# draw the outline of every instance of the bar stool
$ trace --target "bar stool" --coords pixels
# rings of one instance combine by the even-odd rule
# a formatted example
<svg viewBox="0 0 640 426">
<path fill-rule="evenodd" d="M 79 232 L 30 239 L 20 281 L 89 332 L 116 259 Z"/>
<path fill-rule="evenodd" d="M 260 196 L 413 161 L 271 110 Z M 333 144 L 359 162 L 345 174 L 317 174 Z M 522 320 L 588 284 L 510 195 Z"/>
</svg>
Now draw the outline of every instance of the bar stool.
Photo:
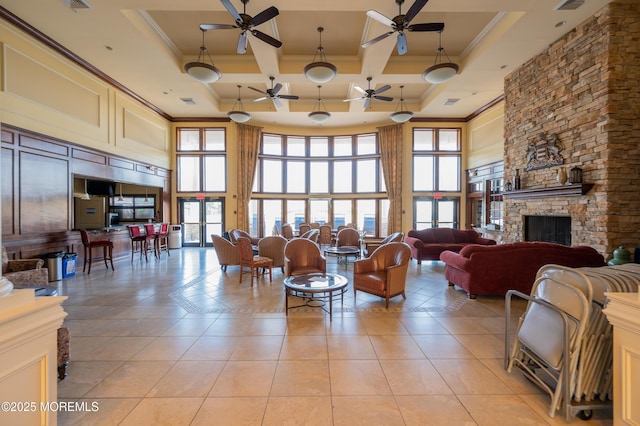
<svg viewBox="0 0 640 426">
<path fill-rule="evenodd" d="M 153 248 L 154 255 L 157 259 L 159 256 L 159 245 L 158 234 L 155 229 L 155 225 L 149 223 L 144 225 L 145 229 L 147 248 L 148 250 L 150 241 Z"/>
<path fill-rule="evenodd" d="M 107 260 L 110 262 L 112 270 L 114 270 L 112 257 L 113 243 L 109 240 L 98 240 L 90 241 L 86 229 L 81 229 L 80 231 L 83 245 L 84 247 L 84 257 L 83 272 L 85 271 L 87 263 L 89 266 L 87 274 L 90 274 L 91 266 L 93 260 L 92 253 L 94 248 L 103 248 L 103 257 L 106 268 L 108 269 L 109 267 Z"/>
<path fill-rule="evenodd" d="M 143 253 L 146 261 L 148 261 L 147 254 L 147 240 L 146 236 L 142 234 L 138 225 L 129 225 L 128 229 L 131 242 L 131 261 L 133 261 L 135 251 L 140 251 L 140 259 L 142 259 Z"/>
<path fill-rule="evenodd" d="M 163 222 L 160 227 L 159 233 L 158 231 L 156 239 L 157 238 L 158 255 L 159 257 L 163 248 L 167 253 L 170 257 L 169 243 L 168 245 L 169 235 L 169 223 Z"/>
</svg>

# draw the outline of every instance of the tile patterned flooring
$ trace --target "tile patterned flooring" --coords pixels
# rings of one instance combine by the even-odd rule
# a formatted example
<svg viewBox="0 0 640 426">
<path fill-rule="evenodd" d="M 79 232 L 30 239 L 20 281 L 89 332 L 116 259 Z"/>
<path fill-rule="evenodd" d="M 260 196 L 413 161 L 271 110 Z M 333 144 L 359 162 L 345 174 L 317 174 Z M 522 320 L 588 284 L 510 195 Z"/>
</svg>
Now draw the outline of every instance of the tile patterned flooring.
<svg viewBox="0 0 640 426">
<path fill-rule="evenodd" d="M 449 287 L 444 279 L 444 266 L 441 262 L 410 263 L 406 299 L 395 297 L 387 311 L 382 299 L 359 292 L 354 306 L 352 289 L 345 296 L 344 307 L 334 301 L 333 321 L 319 308 L 297 308 L 285 315 L 282 271 L 275 269 L 273 283 L 262 277 L 251 287 L 247 276 L 241 284 L 237 267 L 229 267 L 227 273 L 221 272 L 213 249 L 181 248 L 157 261 L 117 261 L 115 272 L 96 266 L 90 275 L 80 273 L 59 283 L 60 293 L 69 297 L 64 303 L 71 335 L 71 360 L 66 379 L 58 383 L 59 401 L 98 402 L 98 411 L 59 413 L 58 425 L 448 425 L 560 425 L 568 423 L 558 414 L 552 419 L 546 415 L 549 398 L 516 371 L 510 374 L 503 370 L 504 334 L 503 297 L 481 297 L 470 302 L 462 291 Z M 612 410 L 596 410 L 590 422 L 574 419 L 569 424 L 611 425 Z M 339 265 L 329 257 L 328 271 L 352 277 L 352 265 Z M 522 312 L 523 304 L 513 311 Z"/>
</svg>

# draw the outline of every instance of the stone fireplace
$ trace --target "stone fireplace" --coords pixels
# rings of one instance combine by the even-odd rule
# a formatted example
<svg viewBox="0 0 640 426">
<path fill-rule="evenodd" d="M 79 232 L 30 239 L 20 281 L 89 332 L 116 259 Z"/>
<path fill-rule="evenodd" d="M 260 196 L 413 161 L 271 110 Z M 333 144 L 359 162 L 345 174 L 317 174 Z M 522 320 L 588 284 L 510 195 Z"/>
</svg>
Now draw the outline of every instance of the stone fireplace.
<svg viewBox="0 0 640 426">
<path fill-rule="evenodd" d="M 505 181 L 510 181 L 518 169 L 520 173 L 522 190 L 529 191 L 525 197 L 505 195 L 504 242 L 525 241 L 525 219 L 530 216 L 558 216 L 570 218 L 570 244 L 592 246 L 607 258 L 611 257 L 613 250 L 621 245 L 631 249 L 640 245 L 640 108 L 640 50 L 632 48 L 640 38 L 640 28 L 637 24 L 640 8 L 640 2 L 614 1 L 505 78 Z M 561 163 L 526 171 L 528 148 L 539 139 L 541 134 L 559 142 Z M 583 169 L 583 180 L 588 186 L 569 191 L 571 185 L 558 183 L 556 176 L 561 167 L 568 173 L 574 165 Z"/>
<path fill-rule="evenodd" d="M 571 218 L 566 216 L 549 216 L 532 215 L 524 217 L 524 241 L 535 241 L 550 242 L 564 245 L 571 246 Z"/>
</svg>

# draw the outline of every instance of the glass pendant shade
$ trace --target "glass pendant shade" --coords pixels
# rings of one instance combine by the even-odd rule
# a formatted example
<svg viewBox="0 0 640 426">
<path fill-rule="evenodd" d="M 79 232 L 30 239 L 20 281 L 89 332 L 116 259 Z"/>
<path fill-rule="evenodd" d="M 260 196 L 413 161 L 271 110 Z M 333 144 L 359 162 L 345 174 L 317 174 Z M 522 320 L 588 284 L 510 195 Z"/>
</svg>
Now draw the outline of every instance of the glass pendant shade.
<svg viewBox="0 0 640 426">
<path fill-rule="evenodd" d="M 241 85 L 238 85 L 238 97 L 231 110 L 227 114 L 230 119 L 235 122 L 242 123 L 249 121 L 253 117 L 247 112 L 245 112 L 243 106 L 240 94 Z M 236 106 L 239 106 L 239 109 L 236 109 Z"/>
<path fill-rule="evenodd" d="M 404 86 L 400 86 L 401 95 L 400 96 L 400 100 L 396 108 L 396 111 L 390 115 L 390 119 L 398 123 L 403 123 L 411 119 L 413 115 L 413 112 L 409 111 L 405 103 L 403 96 L 403 90 Z"/>
<path fill-rule="evenodd" d="M 304 67 L 304 74 L 306 78 L 315 83 L 325 83 L 333 79 L 337 73 L 337 67 L 326 60 L 321 40 L 321 35 L 324 30 L 323 27 L 318 27 L 318 31 L 320 35 L 320 44 L 316 51 L 312 62 Z M 317 62 L 316 59 L 320 59 Z"/>
<path fill-rule="evenodd" d="M 190 62 L 184 65 L 185 72 L 194 79 L 204 83 L 212 83 L 218 81 L 222 76 L 221 71 L 213 65 L 213 62 L 208 52 L 204 42 L 204 34 L 207 30 L 202 30 L 202 43 L 197 60 L 194 62 Z M 210 63 L 203 62 L 208 56 Z"/>
<path fill-rule="evenodd" d="M 87 179 L 85 179 L 84 182 L 84 187 L 85 191 L 84 192 L 80 198 L 82 200 L 89 200 L 91 199 L 89 193 L 88 195 L 87 186 Z"/>
<path fill-rule="evenodd" d="M 315 111 L 308 114 L 309 118 L 314 122 L 320 124 L 326 122 L 331 116 L 330 112 L 324 111 Z"/>
<path fill-rule="evenodd" d="M 434 65 L 429 67 L 423 72 L 422 77 L 424 80 L 432 84 L 440 84 L 454 77 L 458 73 L 459 67 L 457 64 L 451 62 L 443 47 L 442 48 L 441 39 L 442 33 L 440 30 L 439 35 L 440 39 Z M 447 62 L 443 62 L 443 55 L 447 57 Z"/>
</svg>

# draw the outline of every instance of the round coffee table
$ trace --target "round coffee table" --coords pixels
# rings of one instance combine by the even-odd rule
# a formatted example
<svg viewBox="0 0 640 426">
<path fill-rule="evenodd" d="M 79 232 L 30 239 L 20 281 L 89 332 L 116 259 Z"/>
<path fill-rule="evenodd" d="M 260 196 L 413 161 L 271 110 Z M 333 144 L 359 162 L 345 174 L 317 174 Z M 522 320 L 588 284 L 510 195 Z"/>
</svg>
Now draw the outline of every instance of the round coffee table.
<svg viewBox="0 0 640 426">
<path fill-rule="evenodd" d="M 359 259 L 361 252 L 360 248 L 352 246 L 342 246 L 340 247 L 328 247 L 324 249 L 325 256 L 333 255 L 337 257 L 338 264 L 343 257 L 344 259 L 344 264 L 346 269 L 348 262 L 348 256 L 354 256 L 354 259 Z"/>
<path fill-rule="evenodd" d="M 332 318 L 332 302 L 334 293 L 340 293 L 342 307 L 344 299 L 344 294 L 347 290 L 348 282 L 347 278 L 343 276 L 335 274 L 311 273 L 288 277 L 284 280 L 285 294 L 285 310 L 287 316 L 289 309 L 305 306 L 315 307 L 319 307 L 330 315 L 330 321 Z M 303 299 L 305 303 L 289 307 L 289 296 L 297 297 Z M 328 298 L 329 309 L 326 308 L 326 299 Z"/>
</svg>

